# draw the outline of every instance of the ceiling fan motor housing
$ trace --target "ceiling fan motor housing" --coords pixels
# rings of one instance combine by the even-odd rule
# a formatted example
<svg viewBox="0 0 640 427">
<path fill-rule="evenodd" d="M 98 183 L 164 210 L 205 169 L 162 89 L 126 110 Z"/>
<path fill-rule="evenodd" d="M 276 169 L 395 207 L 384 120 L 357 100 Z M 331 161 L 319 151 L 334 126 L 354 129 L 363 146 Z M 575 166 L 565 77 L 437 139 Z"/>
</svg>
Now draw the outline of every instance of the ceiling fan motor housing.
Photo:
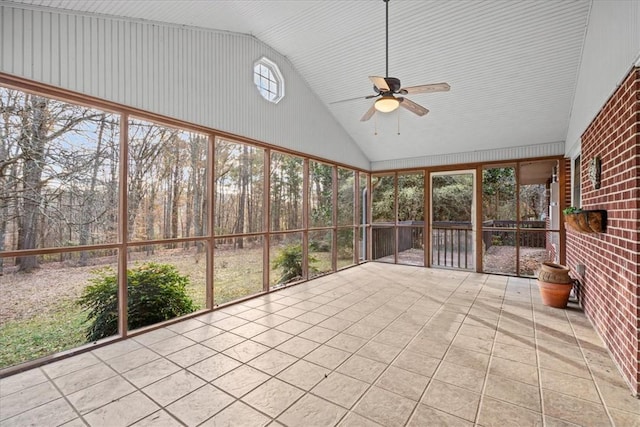
<svg viewBox="0 0 640 427">
<path fill-rule="evenodd" d="M 389 88 L 389 92 L 393 93 L 397 93 L 401 88 L 401 83 L 399 79 L 398 78 L 390 77 L 385 77 L 384 79 L 387 84 Z M 379 93 L 386 93 L 387 91 L 382 90 L 374 85 L 374 90 Z"/>
</svg>

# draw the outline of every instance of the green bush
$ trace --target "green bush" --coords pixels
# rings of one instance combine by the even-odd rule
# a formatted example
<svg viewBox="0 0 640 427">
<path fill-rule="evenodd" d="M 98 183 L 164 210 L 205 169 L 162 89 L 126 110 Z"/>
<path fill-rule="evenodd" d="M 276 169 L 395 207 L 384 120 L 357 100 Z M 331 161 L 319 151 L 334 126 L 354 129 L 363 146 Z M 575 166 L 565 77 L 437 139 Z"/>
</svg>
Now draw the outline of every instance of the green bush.
<svg viewBox="0 0 640 427">
<path fill-rule="evenodd" d="M 278 281 L 278 283 L 287 283 L 299 279 L 303 277 L 303 264 L 302 266 L 303 255 L 302 246 L 299 244 L 293 244 L 285 247 L 281 250 L 273 261 L 273 268 L 280 269 L 282 270 L 282 275 Z M 309 256 L 308 259 L 309 268 L 310 272 L 315 272 L 318 270 L 311 264 L 317 262 L 316 258 Z"/>
<path fill-rule="evenodd" d="M 189 282 L 189 277 L 180 275 L 175 266 L 164 264 L 149 263 L 127 271 L 128 305 L 128 329 L 131 330 L 180 316 L 194 311 L 195 307 L 191 299 L 186 292 L 186 287 Z M 117 274 L 110 269 L 105 269 L 96 272 L 97 277 L 90 279 L 91 284 L 86 288 L 78 303 L 88 312 L 86 321 L 91 322 L 85 335 L 89 341 L 93 341 L 118 334 L 118 323 Z"/>
</svg>

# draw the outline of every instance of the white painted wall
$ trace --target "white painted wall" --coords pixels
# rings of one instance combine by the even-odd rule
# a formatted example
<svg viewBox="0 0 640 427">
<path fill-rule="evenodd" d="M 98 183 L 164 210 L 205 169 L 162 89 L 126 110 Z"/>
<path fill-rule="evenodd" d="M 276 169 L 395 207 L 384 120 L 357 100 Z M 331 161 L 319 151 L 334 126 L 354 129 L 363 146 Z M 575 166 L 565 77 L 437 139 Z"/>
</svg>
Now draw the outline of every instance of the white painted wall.
<svg viewBox="0 0 640 427">
<path fill-rule="evenodd" d="M 590 123 L 630 70 L 640 59 L 640 0 L 594 0 L 591 10 L 571 115 L 566 139 L 565 154 L 570 157 L 574 157 L 580 152 L 580 137 Z"/>
<path fill-rule="evenodd" d="M 369 169 L 369 160 L 313 93 L 285 57 L 263 43 L 248 35 L 97 16 L 69 13 L 0 3 L 0 71 L 156 113 L 362 168 Z M 265 55 L 277 64 L 285 79 L 286 97 L 276 105 L 265 101 L 253 85 L 253 63 Z"/>
</svg>

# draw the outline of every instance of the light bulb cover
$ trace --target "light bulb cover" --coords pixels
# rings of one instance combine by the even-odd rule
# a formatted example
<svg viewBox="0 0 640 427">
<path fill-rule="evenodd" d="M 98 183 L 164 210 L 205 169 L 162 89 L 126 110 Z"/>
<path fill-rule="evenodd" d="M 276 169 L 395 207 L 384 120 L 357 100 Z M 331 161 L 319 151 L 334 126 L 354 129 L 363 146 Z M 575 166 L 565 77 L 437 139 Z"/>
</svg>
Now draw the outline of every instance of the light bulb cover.
<svg viewBox="0 0 640 427">
<path fill-rule="evenodd" d="M 384 113 L 391 112 L 395 110 L 399 107 L 400 101 L 396 98 L 392 96 L 383 96 L 375 102 L 375 109 L 380 112 Z"/>
</svg>

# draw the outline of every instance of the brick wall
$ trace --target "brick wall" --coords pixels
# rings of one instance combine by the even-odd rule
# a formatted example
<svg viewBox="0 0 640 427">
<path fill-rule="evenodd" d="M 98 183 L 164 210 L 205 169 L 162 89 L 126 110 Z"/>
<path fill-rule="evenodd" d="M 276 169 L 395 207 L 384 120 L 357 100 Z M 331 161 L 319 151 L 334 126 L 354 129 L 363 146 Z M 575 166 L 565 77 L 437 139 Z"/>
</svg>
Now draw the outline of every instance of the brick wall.
<svg viewBox="0 0 640 427">
<path fill-rule="evenodd" d="M 640 68 L 635 68 L 606 103 L 582 136 L 581 153 L 581 189 L 583 209 L 605 209 L 608 215 L 607 229 L 605 233 L 593 234 L 579 234 L 567 229 L 566 249 L 567 263 L 575 271 L 576 264 L 585 264 L 587 273 L 580 279 L 583 285 L 582 304 L 586 312 L 606 344 L 623 375 L 635 393 L 640 395 L 640 306 L 640 269 L 639 265 L 640 239 Z M 601 188 L 596 190 L 589 179 L 589 163 L 596 155 L 602 159 Z"/>
</svg>

